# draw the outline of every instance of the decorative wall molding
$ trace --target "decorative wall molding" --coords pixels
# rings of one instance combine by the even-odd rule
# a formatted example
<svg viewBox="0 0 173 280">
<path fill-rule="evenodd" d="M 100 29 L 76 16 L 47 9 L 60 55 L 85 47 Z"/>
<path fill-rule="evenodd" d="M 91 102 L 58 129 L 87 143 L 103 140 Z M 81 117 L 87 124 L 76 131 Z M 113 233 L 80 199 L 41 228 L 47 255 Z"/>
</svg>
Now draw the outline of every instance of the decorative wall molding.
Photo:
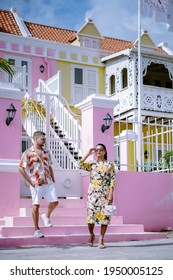
<svg viewBox="0 0 173 280">
<path fill-rule="evenodd" d="M 16 173 L 20 172 L 18 170 L 19 160 L 5 159 L 0 159 L 0 172 L 16 172 L 14 173 L 18 172 Z"/>
<path fill-rule="evenodd" d="M 95 94 L 88 96 L 85 100 L 80 103 L 75 105 L 75 107 L 81 110 L 85 110 L 89 108 L 95 107 L 104 108 L 114 108 L 116 104 L 116 101 L 104 96 L 103 94 Z"/>
<path fill-rule="evenodd" d="M 169 77 L 173 82 L 173 63 L 168 61 L 154 58 L 142 57 L 142 72 L 143 70 L 145 76 L 147 69 L 147 67 L 152 63 L 158 64 L 162 64 L 166 67 L 164 68 L 167 68 L 169 73 Z"/>
<path fill-rule="evenodd" d="M 107 51 L 99 50 L 71 45 L 43 40 L 31 37 L 23 37 L 9 34 L 1 33 L 0 50 L 6 52 L 10 52 L 14 54 L 27 55 L 41 57 L 45 57 L 57 60 L 72 62 L 75 61 L 71 58 L 75 53 L 76 57 L 75 63 L 76 62 L 84 64 L 83 59 L 84 56 L 88 58 L 85 62 L 86 65 L 90 64 L 91 65 L 103 66 L 105 64 L 101 62 L 101 57 L 108 55 L 110 53 Z M 66 54 L 63 58 L 62 56 L 62 52 Z"/>
<path fill-rule="evenodd" d="M 7 98 L 17 100 L 21 100 L 24 96 L 25 95 L 25 91 L 16 90 L 18 89 L 13 87 L 10 90 L 9 85 L 8 83 L 8 89 L 7 87 L 5 88 L 6 85 L 2 85 L 2 83 L 0 83 L 0 98 Z"/>
</svg>

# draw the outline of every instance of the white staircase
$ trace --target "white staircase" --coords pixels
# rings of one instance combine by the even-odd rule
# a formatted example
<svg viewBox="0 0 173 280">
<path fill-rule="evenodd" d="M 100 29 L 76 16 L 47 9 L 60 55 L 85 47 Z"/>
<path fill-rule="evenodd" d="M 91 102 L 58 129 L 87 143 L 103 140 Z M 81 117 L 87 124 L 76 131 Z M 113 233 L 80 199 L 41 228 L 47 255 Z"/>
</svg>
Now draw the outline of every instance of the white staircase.
<svg viewBox="0 0 173 280">
<path fill-rule="evenodd" d="M 81 127 L 79 121 L 78 116 L 72 112 L 67 102 L 64 97 L 58 94 L 59 86 L 59 81 L 54 81 L 59 79 L 59 75 L 55 75 L 54 79 L 52 76 L 51 81 L 44 82 L 43 80 L 39 80 L 39 84 L 36 90 L 35 94 L 36 100 L 32 100 L 30 96 L 27 95 L 25 104 L 23 107 L 23 113 L 25 110 L 25 114 L 23 114 L 23 126 L 29 137 L 31 138 L 33 134 L 36 130 L 40 130 L 46 132 L 47 142 L 47 147 L 50 151 L 57 167 L 64 169 L 75 169 L 76 167 L 77 160 L 79 160 L 81 156 Z"/>
</svg>

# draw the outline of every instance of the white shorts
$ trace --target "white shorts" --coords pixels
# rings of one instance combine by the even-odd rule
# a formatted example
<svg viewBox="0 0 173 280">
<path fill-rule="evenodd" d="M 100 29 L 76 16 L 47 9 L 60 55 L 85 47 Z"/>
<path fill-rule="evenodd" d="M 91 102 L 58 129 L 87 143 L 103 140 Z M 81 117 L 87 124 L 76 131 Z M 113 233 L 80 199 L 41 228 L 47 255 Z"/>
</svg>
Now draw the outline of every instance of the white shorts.
<svg viewBox="0 0 173 280">
<path fill-rule="evenodd" d="M 40 205 L 42 198 L 44 197 L 49 203 L 52 202 L 58 201 L 56 189 L 56 187 L 55 183 L 48 183 L 50 184 L 45 184 L 41 186 L 36 186 L 34 187 L 30 186 L 30 188 L 32 199 L 32 204 L 35 204 Z"/>
</svg>

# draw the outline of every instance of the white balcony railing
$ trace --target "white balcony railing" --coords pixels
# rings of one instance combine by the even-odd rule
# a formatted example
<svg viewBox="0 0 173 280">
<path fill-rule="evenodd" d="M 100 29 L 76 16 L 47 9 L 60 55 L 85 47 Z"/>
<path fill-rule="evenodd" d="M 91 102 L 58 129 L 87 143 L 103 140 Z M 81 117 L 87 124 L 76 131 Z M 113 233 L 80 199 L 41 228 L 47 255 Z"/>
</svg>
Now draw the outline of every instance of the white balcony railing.
<svg viewBox="0 0 173 280">
<path fill-rule="evenodd" d="M 166 112 L 173 112 L 173 89 L 164 88 L 158 87 L 148 86 L 144 85 L 142 89 L 142 109 L 147 109 L 155 111 Z"/>
<path fill-rule="evenodd" d="M 145 85 L 142 86 L 141 97 L 141 109 L 143 110 L 147 110 L 168 113 L 172 113 L 173 111 L 173 89 L 157 87 Z M 132 90 L 128 88 L 124 89 L 124 90 L 117 93 L 111 97 L 113 100 L 117 100 L 117 104 L 115 107 L 114 111 L 115 115 L 117 115 L 132 109 L 134 109 L 138 107 L 138 97 L 136 93 L 132 92 Z"/>
<path fill-rule="evenodd" d="M 26 66 L 21 67 L 11 66 L 14 72 L 14 76 L 10 75 L 4 71 L 2 70 L 0 73 L 0 79 L 1 87 L 7 88 L 11 88 L 14 87 L 24 91 L 25 89 L 26 91 Z"/>
</svg>

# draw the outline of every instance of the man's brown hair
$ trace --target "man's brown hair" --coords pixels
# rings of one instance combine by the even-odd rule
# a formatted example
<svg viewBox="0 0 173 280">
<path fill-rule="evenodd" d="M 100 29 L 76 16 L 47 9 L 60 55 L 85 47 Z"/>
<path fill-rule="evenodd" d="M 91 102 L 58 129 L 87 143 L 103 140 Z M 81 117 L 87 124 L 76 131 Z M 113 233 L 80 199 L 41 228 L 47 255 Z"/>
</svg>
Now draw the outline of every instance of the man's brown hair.
<svg viewBox="0 0 173 280">
<path fill-rule="evenodd" d="M 36 131 L 35 133 L 34 131 L 33 138 L 35 141 L 35 137 L 36 138 L 43 135 L 44 137 L 45 135 L 45 133 L 41 131 Z"/>
</svg>

